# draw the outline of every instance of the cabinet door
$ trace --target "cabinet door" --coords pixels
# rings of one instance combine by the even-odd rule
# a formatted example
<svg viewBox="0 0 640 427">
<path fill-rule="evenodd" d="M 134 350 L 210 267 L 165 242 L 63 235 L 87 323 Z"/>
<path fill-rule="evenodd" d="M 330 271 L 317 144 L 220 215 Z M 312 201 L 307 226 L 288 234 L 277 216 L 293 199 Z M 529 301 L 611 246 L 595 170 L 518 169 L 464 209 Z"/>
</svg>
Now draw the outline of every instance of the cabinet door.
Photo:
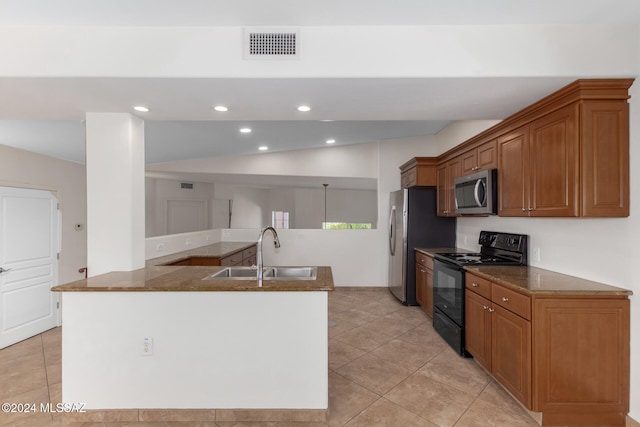
<svg viewBox="0 0 640 427">
<path fill-rule="evenodd" d="M 497 141 L 495 140 L 482 144 L 477 150 L 477 169 L 480 170 L 494 169 L 498 167 L 498 158 Z"/>
<path fill-rule="evenodd" d="M 581 149 L 582 215 L 590 217 L 622 217 L 629 216 L 629 115 L 627 102 L 585 102 L 582 106 L 582 144 Z"/>
<path fill-rule="evenodd" d="M 535 309 L 537 322 L 535 329 L 536 346 L 534 359 L 536 375 L 534 410 L 552 412 L 562 407 L 566 413 L 584 414 L 582 418 L 594 420 L 595 413 L 625 414 L 628 410 L 629 376 L 629 300 L 625 298 L 604 300 L 570 298 L 556 299 L 541 299 L 537 300 Z M 608 425 L 624 425 L 623 415 L 617 424 Z"/>
<path fill-rule="evenodd" d="M 437 212 L 438 216 L 447 216 L 447 165 L 448 164 L 444 163 L 439 165 L 437 171 Z"/>
<path fill-rule="evenodd" d="M 492 351 L 491 322 L 491 314 L 489 310 L 491 306 L 491 302 L 485 298 L 468 290 L 465 293 L 465 346 L 467 351 L 472 354 L 477 361 L 488 370 L 491 371 L 491 355 Z"/>
<path fill-rule="evenodd" d="M 531 137 L 529 149 L 529 175 L 531 216 L 543 216 L 563 217 L 579 216 L 578 206 L 579 184 L 578 175 L 579 165 L 577 124 L 578 116 L 578 105 L 574 104 L 561 109 L 533 122 L 531 126 Z"/>
<path fill-rule="evenodd" d="M 433 317 L 433 270 L 427 268 L 425 275 L 426 287 L 425 304 L 424 308 L 426 313 L 431 317 Z"/>
<path fill-rule="evenodd" d="M 461 158 L 457 157 L 447 162 L 447 188 L 446 192 L 447 202 L 447 216 L 456 216 L 455 207 L 455 195 L 454 180 L 462 175 L 462 165 Z"/>
<path fill-rule="evenodd" d="M 416 300 L 421 307 L 425 310 L 426 302 L 426 268 L 420 264 L 416 264 Z"/>
<path fill-rule="evenodd" d="M 529 127 L 525 126 L 514 131 L 502 137 L 498 141 L 499 162 L 498 181 L 498 202 L 499 208 L 497 213 L 501 216 L 528 216 L 528 207 L 529 193 L 528 182 L 528 165 Z"/>
<path fill-rule="evenodd" d="M 499 306 L 494 304 L 492 316 L 492 354 L 491 359 L 492 373 L 496 379 L 527 407 L 531 407 L 531 323 L 517 315 Z"/>
<path fill-rule="evenodd" d="M 477 153 L 478 153 L 476 149 L 464 153 L 460 156 L 461 166 L 461 177 L 475 172 L 478 168 L 478 160 Z"/>
</svg>

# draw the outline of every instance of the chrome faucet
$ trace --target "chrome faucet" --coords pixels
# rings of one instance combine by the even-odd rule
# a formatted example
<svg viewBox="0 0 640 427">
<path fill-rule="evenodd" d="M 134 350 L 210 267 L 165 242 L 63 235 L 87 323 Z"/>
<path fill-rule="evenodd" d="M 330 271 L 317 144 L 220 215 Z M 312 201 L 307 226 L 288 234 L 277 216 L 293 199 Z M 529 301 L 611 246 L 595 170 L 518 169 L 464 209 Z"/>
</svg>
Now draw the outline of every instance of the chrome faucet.
<svg viewBox="0 0 640 427">
<path fill-rule="evenodd" d="M 280 243 L 279 238 L 275 229 L 271 226 L 267 226 L 261 230 L 258 241 L 257 246 L 257 274 L 258 286 L 261 287 L 263 278 L 263 266 L 262 243 L 265 232 L 270 230 L 274 237 L 274 244 L 275 248 L 280 248 Z"/>
</svg>

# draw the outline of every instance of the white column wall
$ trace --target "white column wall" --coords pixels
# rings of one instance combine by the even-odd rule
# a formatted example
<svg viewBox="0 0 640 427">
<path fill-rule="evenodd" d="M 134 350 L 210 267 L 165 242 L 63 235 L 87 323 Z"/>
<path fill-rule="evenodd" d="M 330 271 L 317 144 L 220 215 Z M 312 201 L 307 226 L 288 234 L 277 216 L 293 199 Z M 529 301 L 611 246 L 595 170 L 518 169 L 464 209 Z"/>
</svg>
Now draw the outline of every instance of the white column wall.
<svg viewBox="0 0 640 427">
<path fill-rule="evenodd" d="M 90 277 L 111 271 L 130 271 L 145 266 L 145 204 L 144 159 L 144 121 L 130 114 L 116 113 L 86 113 L 86 160 L 87 182 L 87 261 Z"/>
</svg>

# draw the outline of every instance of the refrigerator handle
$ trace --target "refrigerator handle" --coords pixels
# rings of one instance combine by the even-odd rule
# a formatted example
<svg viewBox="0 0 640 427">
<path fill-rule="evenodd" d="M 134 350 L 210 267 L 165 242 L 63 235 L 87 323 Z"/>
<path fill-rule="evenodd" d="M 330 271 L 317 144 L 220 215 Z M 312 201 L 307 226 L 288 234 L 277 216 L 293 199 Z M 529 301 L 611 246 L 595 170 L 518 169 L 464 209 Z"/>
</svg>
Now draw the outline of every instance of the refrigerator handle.
<svg viewBox="0 0 640 427">
<path fill-rule="evenodd" d="M 396 207 L 392 206 L 390 214 L 389 223 L 389 247 L 391 256 L 395 256 L 396 243 L 395 234 L 396 211 Z"/>
</svg>

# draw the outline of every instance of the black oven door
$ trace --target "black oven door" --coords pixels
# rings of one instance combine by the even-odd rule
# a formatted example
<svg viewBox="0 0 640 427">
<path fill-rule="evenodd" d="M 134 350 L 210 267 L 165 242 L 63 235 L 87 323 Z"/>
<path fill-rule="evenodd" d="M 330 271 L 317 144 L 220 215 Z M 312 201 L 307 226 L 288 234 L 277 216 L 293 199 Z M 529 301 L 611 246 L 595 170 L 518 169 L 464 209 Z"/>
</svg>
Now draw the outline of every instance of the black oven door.
<svg viewBox="0 0 640 427">
<path fill-rule="evenodd" d="M 449 317 L 453 321 L 461 327 L 464 327 L 464 273 L 461 267 L 460 267 L 434 259 L 434 275 L 433 294 L 434 306 Z"/>
</svg>

